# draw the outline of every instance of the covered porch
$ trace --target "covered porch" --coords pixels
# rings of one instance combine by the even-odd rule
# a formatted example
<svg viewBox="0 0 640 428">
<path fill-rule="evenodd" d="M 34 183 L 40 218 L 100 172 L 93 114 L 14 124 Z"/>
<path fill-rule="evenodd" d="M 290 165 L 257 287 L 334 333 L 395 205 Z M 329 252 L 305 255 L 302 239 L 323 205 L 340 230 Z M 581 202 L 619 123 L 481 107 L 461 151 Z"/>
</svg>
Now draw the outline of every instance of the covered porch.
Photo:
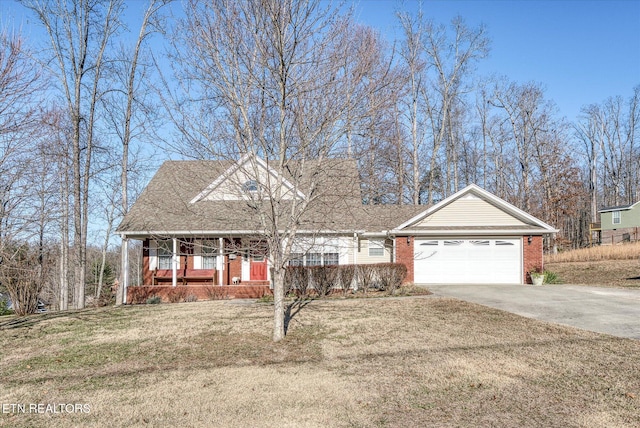
<svg viewBox="0 0 640 428">
<path fill-rule="evenodd" d="M 258 298 L 271 293 L 271 279 L 266 247 L 260 240 L 245 237 L 179 236 L 123 236 L 122 254 L 123 258 L 123 270 L 128 270 L 128 241 L 132 239 L 142 241 L 142 286 L 128 287 L 126 277 L 123 285 L 127 290 L 124 303 L 138 302 L 146 296 L 157 296 L 167 301 L 181 301 L 180 299 L 200 300 L 219 298 Z"/>
</svg>

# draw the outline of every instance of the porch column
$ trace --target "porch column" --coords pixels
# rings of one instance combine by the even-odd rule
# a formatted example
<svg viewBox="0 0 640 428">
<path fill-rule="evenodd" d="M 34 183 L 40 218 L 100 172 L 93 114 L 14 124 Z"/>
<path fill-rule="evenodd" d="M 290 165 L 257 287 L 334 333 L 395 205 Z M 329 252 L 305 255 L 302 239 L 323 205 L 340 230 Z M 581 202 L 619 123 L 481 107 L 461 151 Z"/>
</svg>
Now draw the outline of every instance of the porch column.
<svg viewBox="0 0 640 428">
<path fill-rule="evenodd" d="M 177 286 L 177 277 L 178 261 L 178 257 L 177 238 L 175 237 L 171 240 L 173 240 L 172 262 L 172 286 L 175 287 Z"/>
<path fill-rule="evenodd" d="M 355 269 L 357 269 L 358 258 L 359 240 L 358 234 L 354 232 L 353 237 L 352 249 L 353 251 L 353 264 Z M 358 272 L 354 270 L 354 277 L 352 280 L 352 286 L 355 291 L 358 291 L 358 282 L 357 278 Z"/>
<path fill-rule="evenodd" d="M 393 245 L 392 250 L 393 252 L 392 257 L 392 261 L 393 263 L 397 263 L 397 250 L 396 239 L 393 239 Z"/>
<path fill-rule="evenodd" d="M 116 305 L 127 304 L 128 272 L 129 268 L 128 253 L 128 238 L 125 237 L 125 235 L 121 235 L 122 242 L 121 247 L 121 280 L 118 288 L 116 291 Z"/>
<path fill-rule="evenodd" d="M 219 252 L 218 250 L 219 257 L 217 258 L 218 262 L 218 282 L 221 287 L 223 284 L 223 271 L 225 263 L 224 262 L 224 241 L 222 237 L 220 237 L 219 240 Z"/>
<path fill-rule="evenodd" d="M 353 264 L 356 265 L 357 265 L 358 248 L 358 237 L 357 233 L 354 233 L 353 236 Z"/>
</svg>

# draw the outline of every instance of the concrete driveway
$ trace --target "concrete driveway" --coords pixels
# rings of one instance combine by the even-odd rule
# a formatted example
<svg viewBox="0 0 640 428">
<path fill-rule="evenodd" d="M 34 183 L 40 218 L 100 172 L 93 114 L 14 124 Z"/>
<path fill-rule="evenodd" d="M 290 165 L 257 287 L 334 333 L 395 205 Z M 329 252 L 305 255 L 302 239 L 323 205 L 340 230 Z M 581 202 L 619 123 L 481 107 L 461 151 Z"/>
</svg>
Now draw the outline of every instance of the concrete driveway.
<svg viewBox="0 0 640 428">
<path fill-rule="evenodd" d="M 546 285 L 537 287 L 529 285 L 427 285 L 426 287 L 436 295 L 450 297 L 507 311 L 523 316 L 621 337 L 640 339 L 640 290 L 635 290 L 565 285 Z"/>
</svg>

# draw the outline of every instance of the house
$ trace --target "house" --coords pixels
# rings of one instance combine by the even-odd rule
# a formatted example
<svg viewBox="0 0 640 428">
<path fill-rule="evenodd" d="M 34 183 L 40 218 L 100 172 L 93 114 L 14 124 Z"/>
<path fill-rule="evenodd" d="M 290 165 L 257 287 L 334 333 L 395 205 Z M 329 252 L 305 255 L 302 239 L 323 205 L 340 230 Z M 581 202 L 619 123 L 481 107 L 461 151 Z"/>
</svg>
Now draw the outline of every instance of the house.
<svg viewBox="0 0 640 428">
<path fill-rule="evenodd" d="M 245 155 L 237 161 L 168 161 L 163 164 L 118 227 L 124 243 L 135 239 L 143 242 L 143 286 L 164 297 L 173 289 L 187 287 L 190 293 L 201 298 L 215 286 L 236 297 L 255 297 L 270 291 L 270 252 L 264 243 L 260 216 L 296 212 L 294 204 L 306 204 L 302 214 L 296 219 L 297 233 L 291 245 L 291 265 L 362 264 L 388 262 L 404 263 L 408 269 L 406 281 L 421 283 L 527 283 L 529 269 L 542 267 L 543 235 L 558 232 L 554 228 L 475 185 L 471 185 L 433 206 L 363 205 L 356 162 L 353 158 L 324 160 L 321 169 L 314 167 L 313 161 L 290 161 L 282 174 L 267 161 L 255 155 Z M 127 253 L 123 244 L 123 259 Z"/>
<path fill-rule="evenodd" d="M 599 210 L 601 221 L 600 223 L 601 243 L 607 245 L 640 240 L 640 201 L 633 204 L 620 206 L 606 207 Z"/>
</svg>

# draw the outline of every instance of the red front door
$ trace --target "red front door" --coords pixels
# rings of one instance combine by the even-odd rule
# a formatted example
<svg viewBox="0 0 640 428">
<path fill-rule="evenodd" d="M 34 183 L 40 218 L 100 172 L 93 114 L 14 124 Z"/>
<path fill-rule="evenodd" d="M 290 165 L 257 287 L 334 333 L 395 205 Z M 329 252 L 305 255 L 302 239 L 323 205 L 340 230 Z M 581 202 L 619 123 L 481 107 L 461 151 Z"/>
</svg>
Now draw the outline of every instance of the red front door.
<svg viewBox="0 0 640 428">
<path fill-rule="evenodd" d="M 267 281 L 267 258 L 263 255 L 252 255 L 250 262 L 250 280 L 256 280 Z"/>
</svg>

